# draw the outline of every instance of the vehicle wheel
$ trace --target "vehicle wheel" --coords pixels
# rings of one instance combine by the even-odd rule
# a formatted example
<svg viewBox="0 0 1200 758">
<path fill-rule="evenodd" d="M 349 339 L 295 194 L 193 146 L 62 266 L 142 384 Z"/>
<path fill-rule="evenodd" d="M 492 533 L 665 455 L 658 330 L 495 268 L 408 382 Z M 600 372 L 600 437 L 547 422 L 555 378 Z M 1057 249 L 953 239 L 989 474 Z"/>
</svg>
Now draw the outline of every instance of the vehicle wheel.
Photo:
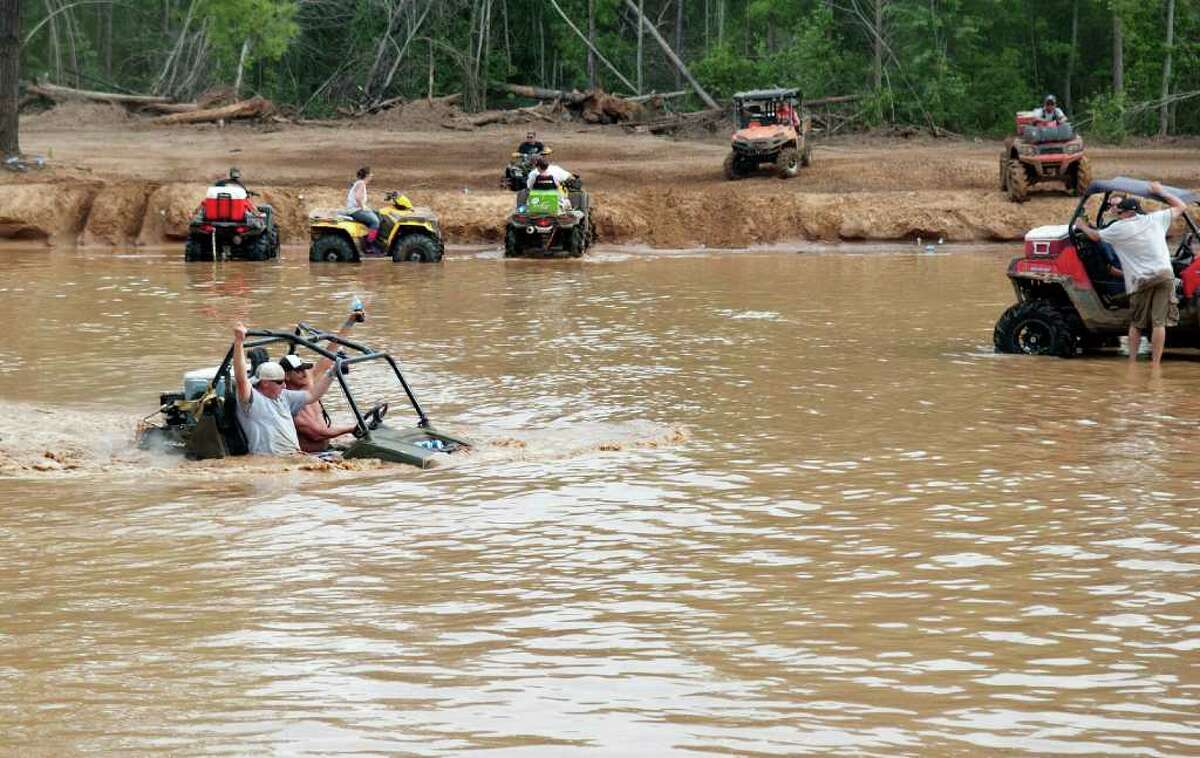
<svg viewBox="0 0 1200 758">
<path fill-rule="evenodd" d="M 810 143 L 806 139 L 805 141 L 804 147 L 800 155 L 800 164 L 804 167 L 809 167 L 812 163 L 812 148 Z"/>
<path fill-rule="evenodd" d="M 1009 200 L 1015 202 L 1025 202 L 1029 195 L 1029 182 L 1025 167 L 1019 160 L 1008 160 L 1007 189 Z"/>
<path fill-rule="evenodd" d="M 267 261 L 271 256 L 271 241 L 269 231 L 264 231 L 253 240 L 249 247 L 247 255 L 248 259 L 254 261 Z"/>
<path fill-rule="evenodd" d="M 1013 305 L 1005 311 L 995 325 L 993 337 L 994 346 L 997 352 L 1036 355 L 1047 355 L 1069 358 L 1075 355 L 1078 337 L 1069 317 L 1051 303 L 1039 299 Z"/>
<path fill-rule="evenodd" d="M 783 148 L 777 156 L 775 163 L 775 168 L 778 175 L 781 179 L 786 179 L 794 177 L 798 174 L 799 166 L 799 156 L 797 152 L 794 148 Z"/>
<path fill-rule="evenodd" d="M 1008 186 L 1008 173 L 1009 171 L 1008 160 L 1006 156 L 1002 155 L 999 160 L 999 176 L 1000 190 L 1003 192 L 1007 192 Z"/>
<path fill-rule="evenodd" d="M 422 234 L 408 234 L 397 240 L 392 249 L 392 258 L 394 262 L 435 262 L 440 259 L 439 250 L 436 241 Z"/>
<path fill-rule="evenodd" d="M 272 224 L 269 251 L 269 257 L 273 259 L 278 259 L 280 252 L 280 237 L 277 225 Z"/>
<path fill-rule="evenodd" d="M 206 258 L 206 250 L 200 241 L 194 238 L 189 237 L 185 243 L 184 258 L 185 262 L 200 261 Z"/>
<path fill-rule="evenodd" d="M 520 254 L 521 248 L 517 230 L 510 226 L 506 231 L 505 240 L 505 257 L 516 257 Z"/>
<path fill-rule="evenodd" d="M 731 152 L 726 158 L 723 165 L 724 175 L 726 179 L 731 181 L 739 179 L 743 177 L 744 173 L 738 163 L 735 153 Z"/>
<path fill-rule="evenodd" d="M 310 248 L 310 261 L 317 262 L 347 262 L 353 259 L 353 251 L 349 242 L 340 236 L 326 235 L 313 242 Z"/>
<path fill-rule="evenodd" d="M 1084 157 L 1079 160 L 1075 166 L 1073 180 L 1068 184 L 1072 195 L 1078 196 L 1084 193 L 1092 181 L 1092 170 L 1088 158 Z"/>
<path fill-rule="evenodd" d="M 564 250 L 569 257 L 582 257 L 586 248 L 586 233 L 582 222 L 572 228 L 566 239 L 564 246 Z"/>
</svg>

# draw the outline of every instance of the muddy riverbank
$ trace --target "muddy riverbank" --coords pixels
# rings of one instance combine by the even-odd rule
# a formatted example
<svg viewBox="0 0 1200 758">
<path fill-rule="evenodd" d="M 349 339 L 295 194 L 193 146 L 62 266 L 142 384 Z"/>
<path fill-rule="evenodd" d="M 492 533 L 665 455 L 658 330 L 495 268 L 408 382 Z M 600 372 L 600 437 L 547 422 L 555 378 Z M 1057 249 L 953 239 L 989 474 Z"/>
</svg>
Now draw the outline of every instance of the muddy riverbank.
<svg viewBox="0 0 1200 758">
<path fill-rule="evenodd" d="M 285 242 L 296 243 L 307 240 L 307 216 L 313 208 L 339 205 L 356 166 L 373 166 L 375 200 L 392 187 L 439 212 L 448 241 L 456 244 L 498 241 L 512 196 L 498 187 L 499 172 L 524 129 L 503 127 L 466 134 L 435 129 L 401 131 L 383 121 L 343 127 L 206 127 L 156 128 L 94 108 L 74 119 L 54 113 L 23 119 L 24 149 L 51 157 L 49 170 L 0 177 L 0 238 L 24 242 L 116 246 L 161 244 L 180 240 L 208 181 L 235 165 L 278 211 Z M 1022 205 L 1011 204 L 997 188 L 998 143 L 980 141 L 845 139 L 817 144 L 813 165 L 787 183 L 765 175 L 733 183 L 722 180 L 720 166 L 727 147 L 719 134 L 707 140 L 673 141 L 606 128 L 572 126 L 542 132 L 559 162 L 582 175 L 593 193 L 598 231 L 603 242 L 668 248 L 705 245 L 732 248 L 797 240 L 892 240 L 939 236 L 949 241 L 1018 240 L 1028 228 L 1064 218 L 1074 201 L 1060 193 L 1045 193 Z M 1181 186 L 1200 186 L 1200 150 L 1181 146 L 1093 149 L 1092 157 L 1097 177 L 1121 174 L 1156 177 Z"/>
</svg>

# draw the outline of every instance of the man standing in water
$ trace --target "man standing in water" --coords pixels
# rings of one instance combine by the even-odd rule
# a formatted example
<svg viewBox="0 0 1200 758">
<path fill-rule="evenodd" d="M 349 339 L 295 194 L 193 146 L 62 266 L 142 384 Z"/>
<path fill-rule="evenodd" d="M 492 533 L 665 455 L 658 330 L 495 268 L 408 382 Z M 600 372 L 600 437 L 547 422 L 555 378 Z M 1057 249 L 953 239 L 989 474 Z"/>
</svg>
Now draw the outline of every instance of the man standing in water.
<svg viewBox="0 0 1200 758">
<path fill-rule="evenodd" d="M 1119 220 L 1103 229 L 1097 229 L 1082 219 L 1076 222 L 1076 228 L 1092 240 L 1111 244 L 1120 260 L 1132 311 L 1128 337 L 1130 360 L 1136 360 L 1143 330 L 1151 330 L 1152 365 L 1159 366 L 1165 343 L 1165 328 L 1177 324 L 1178 314 L 1174 293 L 1174 277 L 1166 236 L 1172 222 L 1187 210 L 1184 201 L 1166 191 L 1160 182 L 1151 182 L 1147 189 L 1169 204 L 1170 208 L 1144 216 L 1139 200 L 1126 196 L 1117 206 Z"/>
<path fill-rule="evenodd" d="M 275 362 L 266 362 L 259 365 L 253 387 L 247 373 L 244 345 L 247 329 L 240 321 L 234 328 L 233 367 L 237 399 L 236 415 L 246 439 L 249 453 L 260 455 L 287 455 L 301 452 L 293 416 L 310 403 L 316 403 L 328 389 L 334 377 L 328 372 L 318 376 L 310 388 L 303 390 L 289 390 L 284 388 L 285 374 L 282 366 Z"/>
</svg>

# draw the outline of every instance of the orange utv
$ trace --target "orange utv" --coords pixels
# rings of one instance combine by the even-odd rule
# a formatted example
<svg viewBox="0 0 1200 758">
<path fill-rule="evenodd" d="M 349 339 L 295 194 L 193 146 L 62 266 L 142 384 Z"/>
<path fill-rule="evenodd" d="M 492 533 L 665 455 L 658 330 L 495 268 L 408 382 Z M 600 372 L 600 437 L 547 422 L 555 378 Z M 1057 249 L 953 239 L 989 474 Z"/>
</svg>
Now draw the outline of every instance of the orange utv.
<svg viewBox="0 0 1200 758">
<path fill-rule="evenodd" d="M 731 137 L 731 151 L 724 162 L 724 174 L 727 180 L 741 179 L 765 164 L 781 178 L 790 178 L 797 175 L 801 166 L 808 166 L 811 162 L 811 118 L 800 112 L 800 96 L 797 89 L 770 89 L 735 93 L 733 100 L 733 120 L 737 129 Z"/>
</svg>

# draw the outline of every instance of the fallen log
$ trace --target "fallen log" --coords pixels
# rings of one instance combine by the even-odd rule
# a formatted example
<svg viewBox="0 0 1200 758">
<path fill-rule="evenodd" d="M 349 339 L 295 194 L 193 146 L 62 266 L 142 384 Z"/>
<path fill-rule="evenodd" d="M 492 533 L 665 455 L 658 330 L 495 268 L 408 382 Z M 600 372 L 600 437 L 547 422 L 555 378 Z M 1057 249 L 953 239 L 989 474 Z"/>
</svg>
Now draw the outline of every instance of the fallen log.
<svg viewBox="0 0 1200 758">
<path fill-rule="evenodd" d="M 140 110 L 165 114 L 190 113 L 200 109 L 200 104 L 191 102 L 189 103 L 151 103 L 140 106 Z"/>
<path fill-rule="evenodd" d="M 679 90 L 675 91 L 662 93 L 651 93 L 625 98 L 628 102 L 645 102 L 657 98 L 664 100 L 684 96 L 690 93 L 692 90 Z"/>
<path fill-rule="evenodd" d="M 551 101 L 558 100 L 568 104 L 579 104 L 588 97 L 589 93 L 574 90 L 570 91 L 550 89 L 528 85 L 523 85 L 503 83 L 491 83 L 492 88 L 511 93 L 523 97 Z"/>
<path fill-rule="evenodd" d="M 259 118 L 272 114 L 275 106 L 267 99 L 256 97 L 226 106 L 208 109 L 199 109 L 194 111 L 162 116 L 151 120 L 152 124 L 165 126 L 170 125 L 206 123 L 228 120 Z"/>
<path fill-rule="evenodd" d="M 127 105 L 143 105 L 166 104 L 172 102 L 170 98 L 158 96 L 117 93 L 76 89 L 42 82 L 40 83 L 26 83 L 25 87 L 28 92 L 39 95 L 55 101 L 74 99 L 105 102 Z"/>
</svg>

